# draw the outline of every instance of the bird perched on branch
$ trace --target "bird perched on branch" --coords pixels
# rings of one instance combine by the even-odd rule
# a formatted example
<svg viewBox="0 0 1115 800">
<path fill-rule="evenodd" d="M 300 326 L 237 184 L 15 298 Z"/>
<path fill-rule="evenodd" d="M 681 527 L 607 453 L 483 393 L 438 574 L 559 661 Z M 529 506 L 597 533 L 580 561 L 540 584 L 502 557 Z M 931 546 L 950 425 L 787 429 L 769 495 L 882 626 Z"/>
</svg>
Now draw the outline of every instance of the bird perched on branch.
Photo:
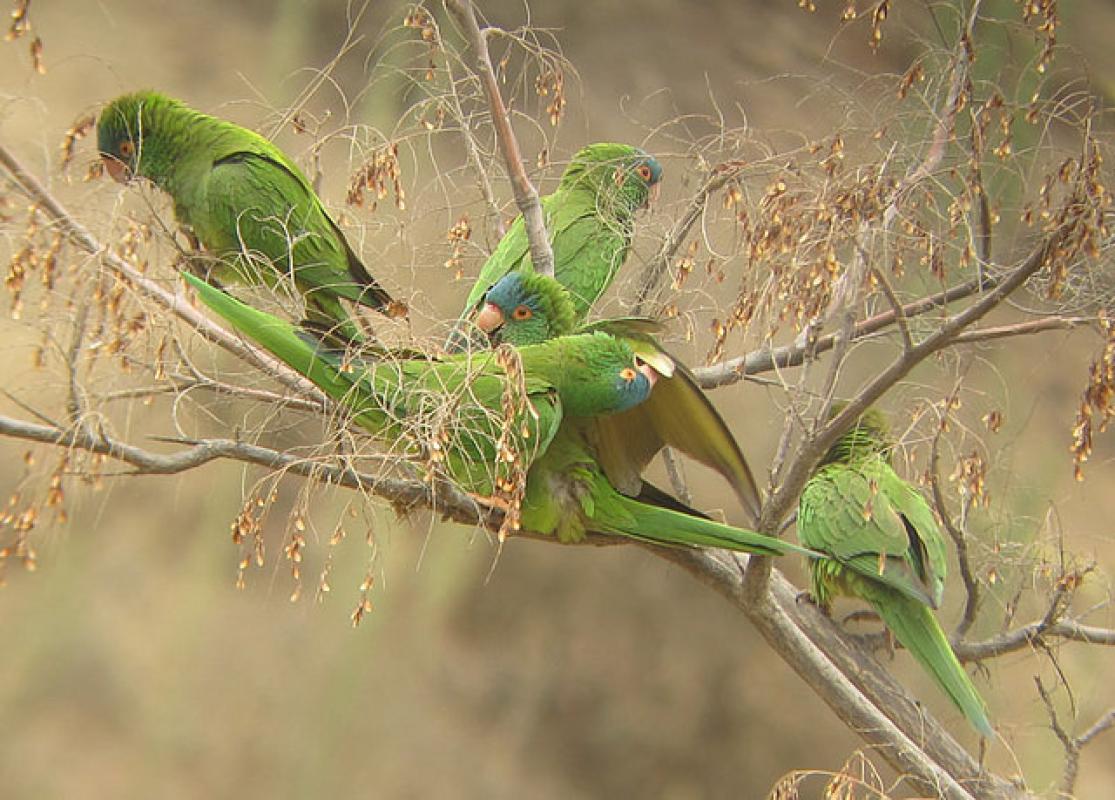
<svg viewBox="0 0 1115 800">
<path fill-rule="evenodd" d="M 489 336 L 493 344 L 529 345 L 577 332 L 602 331 L 621 339 L 660 375 L 646 401 L 622 413 L 593 418 L 585 433 L 609 482 L 623 493 L 636 497 L 644 488 L 642 472 L 663 447 L 670 446 L 716 471 L 728 481 L 751 520 L 757 521 L 761 503 L 759 489 L 734 435 L 687 368 L 660 345 L 655 337 L 662 325 L 650 319 L 633 317 L 604 320 L 578 327 L 574 323 L 576 316 L 570 293 L 551 277 L 527 272 L 512 272 L 497 282 L 487 294 L 474 323 Z"/>
<path fill-rule="evenodd" d="M 720 547 L 764 555 L 815 554 L 791 543 L 656 504 L 655 498 L 642 499 L 624 496 L 610 484 L 582 436 L 578 421 L 625 411 L 645 401 L 659 376 L 622 341 L 599 331 L 561 337 L 535 345 L 445 357 L 346 361 L 345 354 L 331 353 L 281 319 L 249 307 L 191 275 L 184 275 L 212 310 L 350 410 L 354 421 L 374 436 L 412 453 L 421 452 L 464 490 L 494 506 L 507 507 L 506 495 L 515 496 L 515 476 L 523 476 L 519 523 L 526 529 L 576 542 L 589 532 L 614 534 L 662 545 Z"/>
<path fill-rule="evenodd" d="M 917 490 L 898 476 L 889 462 L 893 443 L 883 413 L 870 408 L 834 443 L 801 493 L 797 523 L 801 543 L 825 555 L 810 560 L 813 599 L 826 611 L 834 595 L 846 595 L 867 601 L 897 639 L 916 659 L 983 737 L 994 735 L 983 700 L 956 657 L 932 610 L 940 607 L 947 568 L 945 542 L 929 505 Z M 833 409 L 834 416 L 843 406 Z"/>
<path fill-rule="evenodd" d="M 576 153 L 563 174 L 556 191 L 541 199 L 545 222 L 554 257 L 554 277 L 571 295 L 576 322 L 583 320 L 592 306 L 610 285 L 627 257 L 633 236 L 636 211 L 647 206 L 657 194 L 663 170 L 656 159 L 638 147 L 616 143 L 597 143 L 586 146 Z M 469 342 L 469 324 L 491 287 L 510 272 L 533 272 L 528 235 L 523 218 L 519 216 L 514 221 L 484 265 L 466 301 L 461 317 L 448 345 L 451 350 L 463 349 Z"/>
<path fill-rule="evenodd" d="M 120 96 L 107 105 L 98 119 L 98 146 L 108 173 L 122 183 L 138 176 L 148 179 L 173 198 L 176 217 L 217 260 L 208 273 L 216 281 L 274 285 L 285 277 L 302 293 L 309 324 L 344 341 L 360 341 L 361 331 L 342 306 L 341 298 L 393 315 L 405 314 L 405 307 L 395 301 L 370 275 L 297 166 L 272 143 L 253 131 L 191 109 L 180 101 L 149 90 Z"/>
</svg>

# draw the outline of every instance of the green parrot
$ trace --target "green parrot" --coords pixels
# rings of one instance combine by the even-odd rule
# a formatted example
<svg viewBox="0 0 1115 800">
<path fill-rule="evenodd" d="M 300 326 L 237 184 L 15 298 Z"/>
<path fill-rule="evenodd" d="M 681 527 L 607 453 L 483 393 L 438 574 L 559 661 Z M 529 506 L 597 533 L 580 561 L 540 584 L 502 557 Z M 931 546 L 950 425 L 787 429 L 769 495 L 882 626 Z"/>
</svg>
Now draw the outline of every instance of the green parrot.
<svg viewBox="0 0 1115 800">
<path fill-rule="evenodd" d="M 218 281 L 273 285 L 287 276 L 304 296 L 308 325 L 331 333 L 343 341 L 360 341 L 360 330 L 344 310 L 341 298 L 397 316 L 405 313 L 405 307 L 394 301 L 368 272 L 298 167 L 271 142 L 250 130 L 191 109 L 179 101 L 152 91 L 141 91 L 115 98 L 103 111 L 98 121 L 98 147 L 109 175 L 123 183 L 137 176 L 146 178 L 173 197 L 176 219 L 191 229 L 197 240 L 219 261 L 209 274 Z"/>
<path fill-rule="evenodd" d="M 633 235 L 635 211 L 647 206 L 658 190 L 663 171 L 658 161 L 640 148 L 619 143 L 594 143 L 576 152 L 561 178 L 557 189 L 541 201 L 554 258 L 554 278 L 571 293 L 576 322 L 583 320 L 592 306 L 610 285 L 627 257 Z M 491 287 L 510 272 L 533 272 L 529 243 L 523 218 L 518 216 L 484 265 L 467 299 L 458 324 L 447 345 L 450 350 L 462 350 L 470 342 L 469 323 Z"/>
<path fill-rule="evenodd" d="M 601 321 L 575 328 L 576 316 L 569 293 L 555 279 L 534 273 L 513 272 L 496 283 L 487 295 L 474 323 L 496 344 L 528 345 L 576 332 L 603 331 L 624 340 L 641 359 L 655 368 L 660 375 L 647 401 L 621 413 L 598 417 L 587 423 L 585 433 L 609 482 L 626 495 L 637 496 L 645 487 L 641 475 L 652 458 L 667 445 L 719 472 L 729 483 L 752 520 L 757 521 L 760 508 L 760 492 L 749 467 L 731 431 L 687 368 L 661 347 L 652 335 L 661 329 L 657 322 L 643 318 L 624 318 Z"/>
<path fill-rule="evenodd" d="M 830 449 L 801 493 L 797 523 L 801 543 L 825 555 L 810 561 L 813 599 L 826 611 L 834 594 L 859 598 L 869 603 L 903 646 L 916 658 L 982 736 L 994 736 L 983 700 L 953 652 L 944 632 L 930 610 L 940 607 L 947 568 L 945 542 L 928 504 L 917 490 L 899 477 L 890 464 L 891 436 L 883 413 L 870 408 Z"/>
<path fill-rule="evenodd" d="M 320 344 L 285 321 L 247 306 L 192 275 L 184 274 L 203 302 L 232 325 L 348 408 L 357 424 L 404 453 L 436 453 L 445 473 L 465 491 L 500 507 L 517 469 L 526 473 L 526 483 L 520 510 L 522 527 L 571 542 L 590 531 L 614 534 L 662 545 L 718 547 L 765 555 L 814 552 L 780 540 L 623 495 L 610 485 L 581 438 L 576 422 L 602 414 L 621 413 L 646 399 L 658 375 L 623 342 L 600 331 L 562 337 L 536 345 L 435 359 L 348 361 L 345 355 L 322 350 Z M 508 368 L 505 354 L 518 353 L 519 368 Z"/>
</svg>

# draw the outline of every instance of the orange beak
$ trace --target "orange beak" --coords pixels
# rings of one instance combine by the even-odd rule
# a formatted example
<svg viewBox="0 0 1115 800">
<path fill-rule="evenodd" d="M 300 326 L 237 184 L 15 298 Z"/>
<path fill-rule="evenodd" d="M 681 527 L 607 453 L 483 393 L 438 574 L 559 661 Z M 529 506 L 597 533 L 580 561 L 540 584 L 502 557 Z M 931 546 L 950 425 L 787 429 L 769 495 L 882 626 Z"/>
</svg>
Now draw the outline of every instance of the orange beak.
<svg viewBox="0 0 1115 800">
<path fill-rule="evenodd" d="M 486 334 L 490 334 L 499 328 L 504 324 L 504 314 L 497 306 L 492 303 L 485 303 L 475 318 L 475 325 Z"/>
<path fill-rule="evenodd" d="M 130 169 L 120 160 L 110 155 L 102 154 L 102 157 L 106 171 L 117 183 L 127 183 L 130 179 Z"/>
</svg>

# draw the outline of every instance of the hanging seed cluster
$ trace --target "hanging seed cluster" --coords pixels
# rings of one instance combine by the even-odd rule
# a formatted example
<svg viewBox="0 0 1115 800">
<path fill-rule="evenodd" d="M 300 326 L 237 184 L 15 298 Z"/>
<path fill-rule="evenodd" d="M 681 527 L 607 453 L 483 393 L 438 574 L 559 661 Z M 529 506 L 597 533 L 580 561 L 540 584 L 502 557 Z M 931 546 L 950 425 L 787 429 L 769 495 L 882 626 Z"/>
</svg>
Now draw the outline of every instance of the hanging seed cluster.
<svg viewBox="0 0 1115 800">
<path fill-rule="evenodd" d="M 427 64 L 424 77 L 426 81 L 433 81 L 437 68 L 436 56 L 440 50 L 440 39 L 435 21 L 426 9 L 421 6 L 412 6 L 406 13 L 402 24 L 405 28 L 418 30 L 421 41 L 427 44 Z"/>
<path fill-rule="evenodd" d="M 60 149 L 61 153 L 60 166 L 62 173 L 66 175 L 75 155 L 76 145 L 89 134 L 96 122 L 96 117 L 92 113 L 79 117 L 65 133 Z"/>
<path fill-rule="evenodd" d="M 735 212 L 735 222 L 741 239 L 743 286 L 726 319 L 715 319 L 711 326 L 714 342 L 708 358 L 713 361 L 720 359 L 728 334 L 735 329 L 744 330 L 758 322 L 769 339 L 786 323 L 799 330 L 827 307 L 835 281 L 843 275 L 864 228 L 878 223 L 894 189 L 894 181 L 873 164 L 853 174 L 844 174 L 844 139 L 838 135 L 810 148 L 811 163 L 790 162 L 764 185 L 760 200 L 749 209 L 737 184 L 725 187 L 724 207 Z M 694 262 L 681 259 L 678 275 L 692 270 Z"/>
<path fill-rule="evenodd" d="M 11 21 L 5 37 L 6 41 L 13 41 L 31 33 L 32 29 L 29 15 L 31 0 L 15 0 L 13 9 L 10 14 Z M 46 70 L 43 61 L 43 43 L 40 37 L 36 35 L 31 40 L 29 44 L 29 52 L 33 67 L 38 74 L 45 74 Z"/>
<path fill-rule="evenodd" d="M 1057 11 L 1057 0 L 1015 0 L 1020 4 L 1023 21 L 1033 29 L 1035 35 L 1042 44 L 1042 49 L 1037 61 L 1036 68 L 1039 73 L 1044 73 L 1053 59 L 1056 45 L 1056 30 L 1060 23 Z"/>
<path fill-rule="evenodd" d="M 521 507 L 525 494 L 527 473 L 532 459 L 525 457 L 522 448 L 529 445 L 532 437 L 532 430 L 528 423 L 528 414 L 534 414 L 527 393 L 525 376 L 518 352 L 513 347 L 502 345 L 496 350 L 496 359 L 506 374 L 505 387 L 501 400 L 502 423 L 499 437 L 496 443 L 497 456 L 502 468 L 498 470 L 495 477 L 497 497 L 506 503 L 505 514 L 498 533 L 500 541 L 521 528 Z"/>
<path fill-rule="evenodd" d="M 374 212 L 379 202 L 393 192 L 396 208 L 401 211 L 406 209 L 405 192 L 401 184 L 401 171 L 398 156 L 398 144 L 393 142 L 389 142 L 374 150 L 370 158 L 352 175 L 346 201 L 350 205 L 364 208 L 366 201 L 365 191 L 371 195 L 369 210 Z"/>
<path fill-rule="evenodd" d="M 1100 356 L 1090 364 L 1088 383 L 1083 392 L 1080 405 L 1072 431 L 1072 443 L 1070 447 L 1074 461 L 1074 473 L 1076 480 L 1083 481 L 1083 465 L 1090 457 L 1093 446 L 1093 433 L 1104 433 L 1115 414 L 1115 339 L 1115 326 L 1107 313 L 1100 311 L 1099 324 L 1105 336 L 1105 343 Z"/>
<path fill-rule="evenodd" d="M 265 495 L 254 492 L 249 495 L 232 525 L 230 531 L 233 543 L 240 551 L 235 588 L 242 589 L 246 586 L 246 573 L 254 561 L 257 567 L 263 567 L 266 552 L 263 534 L 263 524 L 270 508 L 277 498 L 277 492 L 273 488 Z"/>
<path fill-rule="evenodd" d="M 447 239 L 451 250 L 449 258 L 445 261 L 445 268 L 454 270 L 454 280 L 460 280 L 463 276 L 462 260 L 464 249 L 468 242 L 472 232 L 468 216 L 463 214 L 447 233 Z"/>
<path fill-rule="evenodd" d="M 545 111 L 552 126 L 556 127 L 560 121 L 566 105 L 566 98 L 564 72 L 558 65 L 547 65 L 535 79 L 535 90 L 538 96 L 546 100 Z"/>
<path fill-rule="evenodd" d="M 24 308 L 24 292 L 29 278 L 33 275 L 38 275 L 40 284 L 45 290 L 41 300 L 41 306 L 44 310 L 49 304 L 59 275 L 64 239 L 62 232 L 42 226 L 41 212 L 36 204 L 28 207 L 27 220 L 22 237 L 22 245 L 11 256 L 4 282 L 10 297 L 10 312 L 13 319 L 21 319 Z"/>
</svg>

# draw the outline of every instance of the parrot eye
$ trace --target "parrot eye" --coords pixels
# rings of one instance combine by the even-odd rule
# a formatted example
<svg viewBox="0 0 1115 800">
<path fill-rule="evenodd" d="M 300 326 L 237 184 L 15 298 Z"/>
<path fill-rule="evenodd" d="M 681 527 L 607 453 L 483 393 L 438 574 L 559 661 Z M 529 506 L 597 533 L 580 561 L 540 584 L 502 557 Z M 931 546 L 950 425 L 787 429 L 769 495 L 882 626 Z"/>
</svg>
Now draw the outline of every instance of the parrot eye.
<svg viewBox="0 0 1115 800">
<path fill-rule="evenodd" d="M 648 164 L 641 164 L 636 171 L 640 178 L 642 178 L 646 183 L 650 183 L 653 176 L 653 172 Z"/>
<path fill-rule="evenodd" d="M 125 139 L 119 144 L 118 151 L 121 156 L 126 159 L 130 159 L 135 153 L 135 144 L 130 140 Z"/>
<path fill-rule="evenodd" d="M 626 382 L 630 383 L 636 379 L 638 373 L 634 367 L 627 367 L 620 371 L 621 378 Z"/>
<path fill-rule="evenodd" d="M 520 305 L 515 308 L 512 313 L 512 318 L 518 321 L 523 321 L 531 319 L 533 315 L 532 309 L 529 306 L 525 305 Z"/>
</svg>

